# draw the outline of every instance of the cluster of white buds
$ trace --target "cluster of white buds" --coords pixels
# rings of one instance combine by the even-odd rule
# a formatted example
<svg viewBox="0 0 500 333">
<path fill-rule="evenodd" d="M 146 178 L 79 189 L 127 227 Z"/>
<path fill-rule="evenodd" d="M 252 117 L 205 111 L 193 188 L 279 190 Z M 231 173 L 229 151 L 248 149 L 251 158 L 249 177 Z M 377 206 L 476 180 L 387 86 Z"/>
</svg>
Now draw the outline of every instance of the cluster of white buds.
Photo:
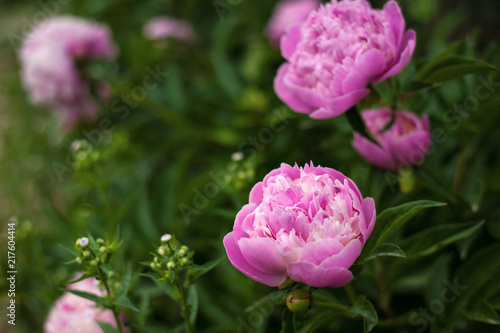
<svg viewBox="0 0 500 333">
<path fill-rule="evenodd" d="M 229 162 L 227 169 L 228 173 L 227 182 L 236 189 L 240 189 L 249 183 L 253 181 L 255 173 L 255 164 L 252 158 L 245 158 L 245 155 L 241 152 L 236 152 L 231 155 L 231 162 Z"/>
<path fill-rule="evenodd" d="M 99 277 L 103 271 L 100 266 L 108 263 L 112 255 L 117 250 L 117 245 L 114 243 L 107 242 L 100 238 L 92 240 L 87 237 L 83 237 L 76 240 L 75 247 L 78 253 L 78 255 L 75 260 L 80 266 L 82 271 L 88 275 L 93 276 L 99 279 Z"/>
<path fill-rule="evenodd" d="M 153 261 L 150 264 L 151 268 L 160 274 L 162 280 L 169 282 L 171 282 L 180 274 L 181 274 L 193 266 L 193 262 L 192 258 L 194 254 L 187 246 L 179 244 L 175 239 L 175 237 L 169 234 L 164 234 L 161 238 L 161 244 L 154 255 Z"/>
</svg>

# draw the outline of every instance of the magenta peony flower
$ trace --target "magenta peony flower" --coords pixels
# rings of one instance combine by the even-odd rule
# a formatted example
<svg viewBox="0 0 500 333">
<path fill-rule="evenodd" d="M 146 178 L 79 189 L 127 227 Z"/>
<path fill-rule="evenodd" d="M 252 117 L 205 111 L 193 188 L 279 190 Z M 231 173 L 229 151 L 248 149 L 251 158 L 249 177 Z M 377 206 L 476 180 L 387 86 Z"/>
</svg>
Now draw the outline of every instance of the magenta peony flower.
<svg viewBox="0 0 500 333">
<path fill-rule="evenodd" d="M 237 214 L 233 230 L 225 236 L 224 243 L 229 259 L 234 267 L 253 280 L 272 286 L 277 286 L 283 283 L 287 278 L 316 287 L 339 287 L 352 280 L 353 275 L 348 269 L 360 254 L 363 246 L 373 230 L 376 216 L 373 198 L 363 198 L 357 186 L 348 178 L 339 172 L 330 168 L 314 167 L 312 163 L 302 168 L 285 164 L 269 173 L 262 182 L 257 183 L 250 192 L 249 203 Z"/>
<path fill-rule="evenodd" d="M 112 311 L 108 309 L 105 310 L 97 306 L 93 301 L 80 297 L 66 291 L 55 303 L 49 313 L 45 321 L 44 328 L 45 333 L 91 333 L 103 332 L 98 325 L 97 321 L 108 323 L 116 327 L 116 323 Z M 68 286 L 68 289 L 82 291 L 102 296 L 104 295 L 97 285 L 97 280 L 94 278 L 88 278 Z M 76 274 L 75 279 L 79 278 L 82 274 Z M 129 330 L 124 328 L 125 333 Z"/>
<path fill-rule="evenodd" d="M 396 111 L 393 125 L 385 131 L 383 131 L 387 125 L 391 122 L 393 116 L 391 110 L 387 108 L 363 111 L 362 115 L 367 127 L 380 144 L 381 147 L 363 137 L 358 133 L 354 133 L 354 139 L 352 144 L 356 151 L 368 161 L 378 167 L 384 169 L 395 171 L 401 168 L 415 165 L 421 161 L 429 149 L 431 142 L 431 136 L 429 122 L 427 115 L 423 115 L 421 119 L 416 115 L 410 112 L 404 111 Z"/>
<path fill-rule="evenodd" d="M 76 63 L 79 59 L 84 60 L 101 58 L 110 59 L 116 57 L 117 51 L 107 27 L 73 17 L 58 17 L 47 20 L 36 26 L 32 32 L 28 34 L 20 50 L 20 58 L 23 82 L 34 104 L 46 106 L 62 114 L 65 127 L 69 129 L 81 120 L 92 120 L 96 118 L 98 112 L 98 108 L 90 93 L 88 84 L 81 76 Z"/>
<path fill-rule="evenodd" d="M 307 18 L 309 14 L 320 6 L 319 0 L 284 0 L 277 4 L 271 17 L 266 29 L 266 34 L 273 45 L 279 46 L 280 40 L 287 30 L 293 26 L 302 24 Z"/>
<path fill-rule="evenodd" d="M 169 38 L 173 38 L 186 43 L 190 43 L 194 40 L 195 36 L 194 32 L 191 26 L 188 22 L 170 17 L 165 16 L 161 16 L 150 20 L 144 27 L 143 33 L 145 37 L 151 40 L 159 40 Z"/>
<path fill-rule="evenodd" d="M 380 82 L 398 73 L 408 62 L 415 48 L 415 33 L 412 29 L 405 32 L 405 23 L 399 7 L 395 1 L 389 1 L 382 10 L 374 10 L 366 0 L 351 0 L 334 1 L 321 7 L 310 15 L 304 24 L 290 28 L 281 40 L 281 49 L 283 56 L 287 61 L 279 68 L 274 84 L 276 94 L 292 109 L 318 119 L 334 117 L 343 113 L 369 94 L 368 84 Z"/>
</svg>

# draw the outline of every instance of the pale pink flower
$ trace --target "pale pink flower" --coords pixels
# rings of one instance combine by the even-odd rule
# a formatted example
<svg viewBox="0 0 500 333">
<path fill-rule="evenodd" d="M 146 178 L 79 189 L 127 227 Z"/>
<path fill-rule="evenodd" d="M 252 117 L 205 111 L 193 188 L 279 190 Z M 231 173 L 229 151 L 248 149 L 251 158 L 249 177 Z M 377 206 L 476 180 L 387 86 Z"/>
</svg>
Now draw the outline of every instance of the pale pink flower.
<svg viewBox="0 0 500 333">
<path fill-rule="evenodd" d="M 194 40 L 195 36 L 194 32 L 191 26 L 187 21 L 181 20 L 166 16 L 161 16 L 152 19 L 144 26 L 143 33 L 145 37 L 151 40 L 162 40 L 168 38 L 172 38 L 176 39 L 185 43 L 190 43 Z"/>
<path fill-rule="evenodd" d="M 281 37 L 287 32 L 287 30 L 293 26 L 302 24 L 307 18 L 309 14 L 320 6 L 320 2 L 317 0 L 283 0 L 277 4 L 266 28 L 266 33 L 271 42 L 275 46 L 279 46 Z"/>
<path fill-rule="evenodd" d="M 415 47 L 415 33 L 412 29 L 405 32 L 405 22 L 398 4 L 394 1 L 388 1 L 382 10 L 372 9 L 367 0 L 351 0 L 337 1 L 334 0 L 311 13 L 304 24 L 290 28 L 281 40 L 281 49 L 283 57 L 288 61 L 279 68 L 274 84 L 276 94 L 292 109 L 318 119 L 334 117 L 343 113 L 369 94 L 368 84 L 380 82 L 400 72 L 410 59 Z"/>
<path fill-rule="evenodd" d="M 62 115 L 65 128 L 69 129 L 82 120 L 92 120 L 96 118 L 98 113 L 98 107 L 90 92 L 89 84 L 81 75 L 77 62 L 86 60 L 101 59 L 113 59 L 117 54 L 117 49 L 112 40 L 110 31 L 107 27 L 78 18 L 62 16 L 50 19 L 39 24 L 26 37 L 20 51 L 20 58 L 23 82 L 34 104 L 46 106 Z"/>
<path fill-rule="evenodd" d="M 249 203 L 242 208 L 236 217 L 233 231 L 224 236 L 224 244 L 229 259 L 235 268 L 253 280 L 271 286 L 280 286 L 288 277 L 294 281 L 304 283 L 314 287 L 338 287 L 344 285 L 354 278 L 349 269 L 361 252 L 374 227 L 376 216 L 373 198 L 363 198 L 356 184 L 339 172 L 330 168 L 316 167 L 311 164 L 301 168 L 282 163 L 281 167 L 270 172 L 263 181 L 256 184 L 250 192 Z"/>
<path fill-rule="evenodd" d="M 116 322 L 113 314 L 111 310 L 101 308 L 94 302 L 85 298 L 75 295 L 69 292 L 65 292 L 55 303 L 51 309 L 45 321 L 44 328 L 44 333 L 96 333 L 103 332 L 97 322 L 98 321 L 108 323 L 116 328 Z M 95 278 L 88 278 L 68 286 L 68 289 L 81 291 L 97 295 L 102 297 L 105 293 L 99 288 Z M 73 279 L 77 279 L 82 274 L 77 274 Z M 124 328 L 125 333 L 130 330 Z"/>
<path fill-rule="evenodd" d="M 375 110 L 365 110 L 361 114 L 368 129 L 379 143 L 380 146 L 372 142 L 359 134 L 355 132 L 352 144 L 356 151 L 369 162 L 380 168 L 392 171 L 418 164 L 422 161 L 430 147 L 431 143 L 431 135 L 428 116 L 424 114 L 420 119 L 417 115 L 407 111 L 395 111 L 394 116 L 390 109 L 386 108 Z M 394 117 L 394 122 L 387 130 L 386 128 Z"/>
</svg>

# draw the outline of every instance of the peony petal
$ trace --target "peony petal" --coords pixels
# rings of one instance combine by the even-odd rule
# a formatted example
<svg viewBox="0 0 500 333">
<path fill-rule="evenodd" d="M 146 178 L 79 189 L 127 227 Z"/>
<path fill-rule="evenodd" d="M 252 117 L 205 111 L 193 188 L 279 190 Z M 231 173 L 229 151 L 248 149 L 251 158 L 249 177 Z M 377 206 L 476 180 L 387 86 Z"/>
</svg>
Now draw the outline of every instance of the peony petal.
<svg viewBox="0 0 500 333">
<path fill-rule="evenodd" d="M 283 258 L 280 254 L 275 240 L 270 238 L 241 238 L 237 244 L 247 262 L 258 270 L 268 274 L 286 274 L 286 264 Z"/>
<path fill-rule="evenodd" d="M 401 43 L 403 37 L 405 26 L 405 21 L 402 15 L 401 10 L 399 6 L 396 2 L 391 0 L 384 5 L 383 10 L 390 25 L 391 29 L 394 39 L 394 44 L 397 48 Z"/>
<path fill-rule="evenodd" d="M 376 211 L 374 199 L 370 197 L 368 197 L 364 199 L 363 205 L 363 209 L 366 226 L 366 230 L 362 231 L 363 241 L 365 245 L 372 232 L 375 224 L 376 218 Z"/>
<path fill-rule="evenodd" d="M 297 46 L 301 39 L 301 30 L 300 32 L 301 25 L 299 24 L 288 29 L 284 36 L 280 39 L 280 48 L 283 56 L 286 60 L 290 60 L 291 57 L 296 50 Z"/>
<path fill-rule="evenodd" d="M 248 263 L 236 243 L 232 232 L 229 232 L 224 238 L 223 242 L 229 259 L 232 265 L 241 272 L 248 277 L 258 282 L 271 286 L 279 286 L 286 280 L 287 276 L 286 272 L 279 274 L 267 274 L 260 271 Z"/>
<path fill-rule="evenodd" d="M 317 266 L 310 262 L 304 262 L 301 261 L 289 264 L 288 269 L 288 276 L 294 281 L 304 283 L 310 286 L 319 288 L 326 287 L 340 287 L 350 282 L 353 278 L 353 274 L 348 270 L 344 268 L 337 267 L 325 268 Z"/>
<path fill-rule="evenodd" d="M 262 202 L 263 198 L 263 183 L 261 182 L 256 183 L 252 189 L 251 189 L 249 197 L 249 203 L 259 204 Z"/>
<path fill-rule="evenodd" d="M 344 245 L 335 239 L 331 238 L 324 238 L 319 240 L 307 243 L 302 250 L 301 255 L 300 253 L 299 261 L 306 261 L 314 263 L 316 265 L 318 265 L 326 259 L 335 255 L 339 253 L 344 249 Z"/>
<path fill-rule="evenodd" d="M 352 107 L 357 103 L 364 98 L 369 95 L 370 91 L 369 89 L 361 89 L 339 97 L 329 102 L 329 106 L 326 108 L 321 108 L 316 110 L 310 114 L 310 117 L 314 119 L 322 119 L 335 117 L 345 112 Z"/>
<path fill-rule="evenodd" d="M 384 57 L 380 50 L 374 49 L 368 51 L 356 60 L 356 71 L 360 73 L 366 81 L 362 82 L 350 82 L 348 76 L 343 84 L 344 92 L 348 92 L 359 89 L 365 87 L 368 82 L 384 73 L 387 65 Z"/>
<path fill-rule="evenodd" d="M 361 252 L 363 244 L 357 239 L 353 239 L 338 253 L 324 260 L 319 266 L 325 268 L 338 267 L 345 268 L 349 268 L 359 256 Z"/>
<path fill-rule="evenodd" d="M 398 58 L 397 63 L 393 66 L 385 73 L 381 77 L 374 80 L 373 83 L 376 84 L 384 80 L 397 74 L 407 65 L 413 54 L 415 48 L 416 40 L 416 35 L 414 30 L 408 30 L 405 34 L 403 42 L 400 51 L 400 55 Z"/>
<path fill-rule="evenodd" d="M 353 141 L 351 142 L 354 149 L 366 160 L 372 164 L 382 169 L 394 171 L 397 170 L 397 165 L 394 160 L 390 152 L 385 150 L 381 147 L 363 137 L 358 133 L 355 132 Z"/>
<path fill-rule="evenodd" d="M 280 67 L 275 78 L 274 83 L 274 90 L 278 97 L 292 109 L 297 112 L 304 113 L 310 113 L 315 110 L 313 107 L 298 97 L 297 93 L 294 88 L 286 84 L 285 79 L 288 69 L 290 65 L 287 63 L 283 63 Z"/>
<path fill-rule="evenodd" d="M 248 233 L 247 232 L 243 230 L 243 223 L 249 214 L 250 214 L 257 208 L 257 204 L 251 203 L 243 206 L 236 216 L 235 221 L 233 228 L 234 236 L 236 241 L 243 237 L 249 237 Z"/>
</svg>

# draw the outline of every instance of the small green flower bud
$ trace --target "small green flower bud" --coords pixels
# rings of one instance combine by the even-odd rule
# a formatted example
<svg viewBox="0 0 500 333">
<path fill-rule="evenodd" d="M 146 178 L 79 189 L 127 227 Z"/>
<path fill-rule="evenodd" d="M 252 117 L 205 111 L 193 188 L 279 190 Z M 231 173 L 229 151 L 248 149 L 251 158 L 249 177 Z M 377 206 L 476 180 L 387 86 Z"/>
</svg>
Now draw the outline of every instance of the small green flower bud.
<svg viewBox="0 0 500 333">
<path fill-rule="evenodd" d="M 186 266 L 189 264 L 189 259 L 184 257 L 185 258 L 181 258 L 180 261 L 181 265 Z"/>
<path fill-rule="evenodd" d="M 100 245 L 104 245 L 105 243 L 105 241 L 101 238 L 97 238 L 99 239 L 96 239 L 97 244 Z"/>
<path fill-rule="evenodd" d="M 77 257 L 76 260 L 76 262 L 80 265 L 81 265 L 83 261 L 81 257 Z"/>
<path fill-rule="evenodd" d="M 79 247 L 84 248 L 89 245 L 89 239 L 86 237 L 82 237 L 84 238 L 80 238 L 78 244 Z"/>
<path fill-rule="evenodd" d="M 117 290 L 121 287 L 121 283 L 117 281 L 114 283 L 114 289 Z"/>
<path fill-rule="evenodd" d="M 107 252 L 107 248 L 103 246 L 101 247 L 100 247 L 99 251 L 101 252 L 99 253 L 105 254 Z"/>
<path fill-rule="evenodd" d="M 98 266 L 98 261 L 96 260 L 92 260 L 90 263 L 91 266 L 96 267 Z"/>
<path fill-rule="evenodd" d="M 169 234 L 164 234 L 163 236 L 162 234 L 161 241 L 164 243 L 168 243 L 172 238 L 173 237 Z"/>
<path fill-rule="evenodd" d="M 313 301 L 311 292 L 300 288 L 293 291 L 287 296 L 286 303 L 287 308 L 292 312 L 297 313 L 302 313 L 306 312 L 310 309 L 312 305 L 312 301 Z"/>
<path fill-rule="evenodd" d="M 175 267 L 175 263 L 171 261 L 167 263 L 167 268 L 170 269 L 174 269 Z"/>
<path fill-rule="evenodd" d="M 113 271 L 109 271 L 108 274 L 109 278 L 114 278 L 115 277 L 115 273 Z"/>
<path fill-rule="evenodd" d="M 180 257 L 184 257 L 186 254 L 186 253 L 182 248 L 178 253 Z"/>
<path fill-rule="evenodd" d="M 90 251 L 87 250 L 83 252 L 83 256 L 86 258 L 90 257 L 91 254 Z"/>
<path fill-rule="evenodd" d="M 150 266 L 152 269 L 156 269 L 156 265 L 157 267 L 156 263 L 152 262 L 150 265 Z"/>
<path fill-rule="evenodd" d="M 158 263 L 159 261 L 158 257 L 155 256 L 154 259 L 154 263 Z"/>
<path fill-rule="evenodd" d="M 160 247 L 158 250 L 158 253 L 163 256 L 163 254 L 164 256 L 166 252 L 165 251 L 164 247 Z"/>
</svg>

